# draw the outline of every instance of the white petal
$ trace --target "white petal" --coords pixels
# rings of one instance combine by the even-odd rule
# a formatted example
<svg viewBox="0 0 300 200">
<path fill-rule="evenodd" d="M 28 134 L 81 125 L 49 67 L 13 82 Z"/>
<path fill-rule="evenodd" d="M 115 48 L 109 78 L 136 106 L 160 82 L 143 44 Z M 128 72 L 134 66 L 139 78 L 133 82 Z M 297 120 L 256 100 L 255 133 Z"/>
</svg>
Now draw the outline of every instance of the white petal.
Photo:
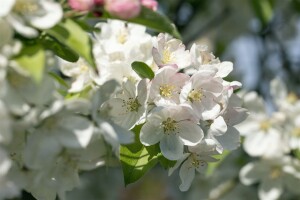
<svg viewBox="0 0 300 200">
<path fill-rule="evenodd" d="M 180 121 L 182 122 L 178 122 L 179 134 L 180 139 L 183 141 L 184 145 L 193 146 L 194 146 L 200 142 L 204 136 L 202 129 L 196 124 L 188 121 Z"/>
<path fill-rule="evenodd" d="M 59 3 L 48 1 L 41 1 L 42 6 L 45 11 L 46 14 L 42 16 L 34 16 L 29 19 L 31 24 L 35 27 L 41 29 L 47 29 L 52 27 L 60 21 L 63 15 L 62 9 Z"/>
<path fill-rule="evenodd" d="M 228 129 L 226 133 L 220 136 L 215 136 L 215 137 L 224 149 L 231 150 L 233 150 L 240 146 L 240 135 L 236 128 L 232 127 L 228 127 Z"/>
<path fill-rule="evenodd" d="M 298 178 L 293 174 L 285 174 L 285 176 L 283 178 L 284 183 L 288 190 L 289 190 L 294 193 L 299 194 L 300 194 L 299 186 L 300 182 L 299 176 Z"/>
<path fill-rule="evenodd" d="M 253 163 L 249 163 L 243 167 L 240 171 L 239 176 L 241 182 L 246 185 L 250 185 L 259 181 L 263 176 L 263 175 L 267 173 L 268 169 L 267 169 L 259 163 L 257 162 Z"/>
<path fill-rule="evenodd" d="M 3 17 L 7 15 L 11 10 L 15 3 L 15 0 L 4 0 L 6 1 L 1 1 L 0 12 L 0 17 Z"/>
<path fill-rule="evenodd" d="M 185 153 L 182 158 L 179 159 L 173 167 L 169 168 L 168 175 L 169 176 L 181 165 L 183 161 L 185 161 L 190 154 L 191 153 Z"/>
<path fill-rule="evenodd" d="M 19 33 L 24 36 L 29 38 L 33 38 L 38 36 L 38 31 L 31 27 L 26 25 L 24 19 L 16 15 L 10 14 L 12 15 L 8 15 L 6 19 L 10 22 L 13 28 Z"/>
<path fill-rule="evenodd" d="M 187 191 L 190 187 L 193 180 L 195 176 L 195 168 L 193 167 L 191 167 L 189 160 L 186 160 L 182 165 L 180 169 L 179 174 L 181 181 L 181 185 L 179 187 L 181 191 Z"/>
<path fill-rule="evenodd" d="M 106 121 L 104 121 L 98 120 L 98 125 L 103 133 L 105 140 L 107 140 L 115 149 L 118 148 L 119 144 L 128 144 L 133 142 L 134 140 L 134 136 L 131 131 L 130 131 L 119 126 L 113 123 L 109 123 Z"/>
<path fill-rule="evenodd" d="M 283 191 L 282 182 L 281 184 L 281 179 L 273 179 L 271 180 L 267 179 L 260 184 L 259 189 L 259 195 L 260 199 L 272 200 L 276 200 L 279 198 Z"/>
<path fill-rule="evenodd" d="M 233 69 L 233 64 L 234 63 L 230 62 L 225 61 L 225 62 L 220 63 L 218 67 L 218 71 L 216 75 L 222 77 L 226 77 Z"/>
<path fill-rule="evenodd" d="M 227 130 L 227 125 L 222 116 L 220 116 L 216 118 L 213 122 L 210 127 L 211 130 L 213 135 L 218 136 L 224 134 Z"/>
<path fill-rule="evenodd" d="M 166 135 L 161 139 L 160 144 L 160 148 L 162 153 L 164 157 L 168 158 L 170 160 L 176 160 L 180 159 L 183 155 L 183 148 L 184 146 L 182 141 L 176 135 L 170 134 L 171 135 Z"/>
<path fill-rule="evenodd" d="M 156 126 L 149 122 L 148 122 L 144 124 L 140 132 L 140 139 L 141 143 L 147 146 L 155 144 L 159 142 L 164 136 L 163 129 L 157 126 Z"/>
<path fill-rule="evenodd" d="M 57 132 L 56 137 L 60 139 L 59 140 L 65 147 L 74 148 L 83 148 L 87 146 L 92 136 L 94 128 L 91 122 L 85 118 L 78 116 L 65 116 L 60 119 L 59 124 L 60 122 L 60 129 L 56 130 Z"/>
<path fill-rule="evenodd" d="M 28 136 L 27 141 L 28 141 L 24 150 L 23 158 L 26 165 L 27 166 L 34 169 L 41 169 L 46 166 L 51 165 L 51 163 L 53 163 L 55 158 L 59 153 L 62 149 L 62 147 L 57 140 L 46 131 L 42 131 L 40 132 L 36 132 Z"/>
</svg>

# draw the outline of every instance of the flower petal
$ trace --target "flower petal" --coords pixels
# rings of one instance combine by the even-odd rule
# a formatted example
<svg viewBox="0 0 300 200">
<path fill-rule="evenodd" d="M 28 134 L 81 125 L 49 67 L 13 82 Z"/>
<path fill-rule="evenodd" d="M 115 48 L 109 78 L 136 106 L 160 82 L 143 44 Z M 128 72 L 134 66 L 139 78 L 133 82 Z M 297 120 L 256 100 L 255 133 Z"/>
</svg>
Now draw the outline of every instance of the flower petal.
<svg viewBox="0 0 300 200">
<path fill-rule="evenodd" d="M 179 136 L 182 141 L 184 145 L 193 146 L 197 145 L 202 139 L 204 136 L 202 129 L 196 124 L 189 121 L 180 121 L 182 122 L 178 122 L 179 130 Z"/>
<path fill-rule="evenodd" d="M 162 139 L 164 135 L 163 131 L 160 127 L 156 126 L 151 123 L 148 122 L 144 124 L 140 132 L 140 139 L 141 143 L 147 146 L 152 145 L 157 143 Z"/>
<path fill-rule="evenodd" d="M 180 169 L 179 174 L 181 181 L 181 185 L 179 187 L 181 191 L 187 191 L 190 187 L 193 180 L 195 176 L 195 168 L 191 167 L 189 160 L 186 160 L 182 165 Z"/>
<path fill-rule="evenodd" d="M 161 139 L 160 144 L 160 148 L 163 155 L 167 158 L 171 160 L 176 160 L 180 159 L 183 155 L 183 143 L 179 138 L 179 137 L 173 134 L 169 134 L 171 135 L 166 135 Z"/>
<path fill-rule="evenodd" d="M 266 179 L 260 184 L 259 188 L 259 192 L 258 192 L 260 199 L 275 200 L 276 200 L 279 198 L 283 191 L 283 187 L 282 184 L 281 179 L 275 179 L 269 180 L 271 179 Z"/>
</svg>

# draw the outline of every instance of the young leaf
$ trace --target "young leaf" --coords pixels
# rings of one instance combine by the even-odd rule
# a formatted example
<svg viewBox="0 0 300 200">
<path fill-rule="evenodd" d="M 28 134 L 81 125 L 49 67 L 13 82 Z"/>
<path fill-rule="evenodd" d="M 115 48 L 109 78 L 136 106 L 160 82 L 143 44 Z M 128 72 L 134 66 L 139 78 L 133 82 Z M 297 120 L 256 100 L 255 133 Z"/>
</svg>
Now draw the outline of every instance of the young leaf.
<svg viewBox="0 0 300 200">
<path fill-rule="evenodd" d="M 127 21 L 147 26 L 147 27 L 157 31 L 159 32 L 163 32 L 168 33 L 176 38 L 180 39 L 181 37 L 177 29 L 176 28 L 168 18 L 161 14 L 150 9 L 145 7 L 142 7 L 141 13 L 136 17 L 132 19 L 127 20 Z M 116 17 L 110 15 L 109 13 L 105 12 L 103 16 L 101 17 L 105 18 L 109 18 L 116 19 Z"/>
<path fill-rule="evenodd" d="M 92 51 L 92 46 L 91 41 L 87 33 L 76 23 L 70 19 L 68 19 L 52 28 L 46 31 L 49 35 L 53 37 L 63 44 L 70 48 L 73 51 L 77 53 L 87 61 L 91 66 L 95 68 L 96 66 L 94 62 Z"/>
<path fill-rule="evenodd" d="M 28 72 L 35 82 L 38 83 L 41 81 L 43 76 L 45 64 L 45 52 L 41 45 L 35 44 L 34 45 L 30 45 L 26 46 L 21 50 L 20 54 L 16 57 L 15 56 L 15 60 L 18 64 L 21 67 Z"/>
<path fill-rule="evenodd" d="M 154 73 L 150 67 L 146 64 L 145 63 L 136 61 L 131 64 L 133 70 L 142 78 L 146 78 L 150 79 L 150 80 L 154 78 Z"/>
<path fill-rule="evenodd" d="M 79 58 L 79 55 L 67 46 L 56 40 L 48 36 L 47 36 L 43 38 L 42 39 L 41 41 L 45 49 L 48 49 L 52 51 L 56 55 L 65 60 L 71 62 L 77 62 Z"/>
<path fill-rule="evenodd" d="M 148 171 L 157 164 L 158 161 L 157 156 L 158 152 L 156 146 L 152 146 L 146 147 L 140 143 L 139 138 L 139 133 L 142 125 L 138 125 L 140 126 L 137 126 L 132 130 L 135 134 L 135 143 L 127 145 L 121 145 L 120 152 L 120 158 L 124 176 L 124 181 L 126 186 L 129 184 L 134 182 L 138 180 Z"/>
</svg>

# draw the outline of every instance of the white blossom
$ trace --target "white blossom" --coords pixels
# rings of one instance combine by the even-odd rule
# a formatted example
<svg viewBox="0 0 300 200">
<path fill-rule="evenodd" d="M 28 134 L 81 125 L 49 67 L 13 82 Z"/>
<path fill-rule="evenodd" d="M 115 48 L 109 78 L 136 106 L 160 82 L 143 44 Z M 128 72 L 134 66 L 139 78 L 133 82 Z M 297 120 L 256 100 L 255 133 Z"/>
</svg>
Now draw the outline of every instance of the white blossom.
<svg viewBox="0 0 300 200">
<path fill-rule="evenodd" d="M 190 146 L 194 146 L 202 140 L 203 136 L 203 132 L 201 128 L 195 122 L 188 108 L 180 106 L 168 106 L 152 113 L 147 119 L 147 122 L 143 126 L 140 133 L 140 137 L 141 143 L 147 146 L 153 145 L 159 142 L 160 148 L 163 155 L 167 158 L 171 160 L 175 160 L 179 159 L 183 154 L 183 149 L 184 145 Z"/>
<path fill-rule="evenodd" d="M 289 157 L 286 156 L 278 158 L 269 160 L 264 159 L 259 161 L 249 163 L 241 169 L 240 174 L 240 179 L 242 183 L 246 185 L 250 185 L 254 183 L 259 182 L 259 188 L 258 190 L 259 198 L 263 200 L 267 199 L 269 200 L 278 199 L 283 192 L 285 188 L 294 193 L 299 194 L 300 173 L 299 170 L 300 165 L 298 160 L 294 160 Z"/>
<path fill-rule="evenodd" d="M 220 78 L 214 77 L 217 71 L 213 69 L 208 70 L 203 70 L 199 71 L 192 76 L 188 82 L 184 86 L 180 94 L 180 102 L 184 104 L 190 105 L 194 111 L 196 116 L 200 119 L 205 120 L 211 120 L 216 118 L 219 114 L 221 110 L 221 107 L 219 103 L 223 90 L 222 82 Z"/>
<path fill-rule="evenodd" d="M 152 52 L 155 63 L 160 67 L 162 67 L 166 65 L 174 65 L 181 69 L 188 67 L 191 63 L 191 58 L 190 54 L 188 50 L 185 50 L 185 45 L 180 40 L 173 38 L 166 34 L 164 34 L 160 33 L 154 42 L 154 46 Z"/>
<path fill-rule="evenodd" d="M 136 84 L 129 80 L 123 83 L 122 91 L 116 95 L 116 98 L 111 98 L 107 103 L 110 109 L 109 112 L 110 116 L 112 116 L 112 120 L 117 124 L 125 128 L 130 129 L 136 124 L 137 124 L 144 115 L 146 111 L 146 103 L 148 94 L 147 93 L 147 83 L 145 78 Z"/>
<path fill-rule="evenodd" d="M 58 23 L 61 19 L 63 15 L 62 9 L 59 3 L 55 2 L 52 0 L 7 0 L 6 5 L 10 3 L 9 7 L 11 8 L 10 13 L 6 15 L 6 18 L 17 32 L 25 36 L 30 38 L 38 36 L 38 31 L 35 29 L 48 29 L 52 27 Z"/>
<path fill-rule="evenodd" d="M 171 66 L 166 66 L 158 70 L 155 76 L 151 82 L 149 97 L 149 101 L 151 102 L 153 101 L 157 106 L 162 105 L 175 105 L 180 103 L 179 98 L 180 93 L 182 88 L 187 81 L 189 80 L 189 76 L 183 73 L 178 73 L 176 68 L 175 68 Z"/>
</svg>

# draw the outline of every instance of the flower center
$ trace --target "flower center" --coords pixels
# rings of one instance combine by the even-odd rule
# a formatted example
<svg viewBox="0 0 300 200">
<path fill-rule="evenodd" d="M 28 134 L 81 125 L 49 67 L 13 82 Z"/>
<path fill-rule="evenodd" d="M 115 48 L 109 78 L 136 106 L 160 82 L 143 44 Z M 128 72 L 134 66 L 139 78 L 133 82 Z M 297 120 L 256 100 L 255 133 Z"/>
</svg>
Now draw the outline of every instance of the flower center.
<svg viewBox="0 0 300 200">
<path fill-rule="evenodd" d="M 173 91 L 175 88 L 175 86 L 166 84 L 162 85 L 158 88 L 160 89 L 160 94 L 161 96 L 169 98 L 172 97 Z"/>
<path fill-rule="evenodd" d="M 167 64 L 170 63 L 172 56 L 170 50 L 166 48 L 166 49 L 163 50 L 162 55 L 162 62 L 163 64 Z"/>
<path fill-rule="evenodd" d="M 128 36 L 127 30 L 123 29 L 124 30 L 120 30 L 117 36 L 117 41 L 121 44 L 123 44 L 127 42 Z"/>
<path fill-rule="evenodd" d="M 39 10 L 39 5 L 36 3 L 32 1 L 24 0 L 17 0 L 14 6 L 13 10 L 18 13 L 23 14 L 33 13 Z"/>
<path fill-rule="evenodd" d="M 270 174 L 270 178 L 272 179 L 276 179 L 279 178 L 282 173 L 281 169 L 278 167 L 273 167 L 271 170 Z"/>
<path fill-rule="evenodd" d="M 298 99 L 297 95 L 294 93 L 289 93 L 287 97 L 287 101 L 292 104 L 296 103 L 296 102 Z"/>
<path fill-rule="evenodd" d="M 83 73 L 88 71 L 89 69 L 89 67 L 88 66 L 83 64 L 84 65 L 80 65 L 80 72 Z"/>
<path fill-rule="evenodd" d="M 271 126 L 271 124 L 269 120 L 265 120 L 261 122 L 260 123 L 260 130 L 264 131 L 264 132 L 268 131 L 268 130 Z"/>
<path fill-rule="evenodd" d="M 133 99 L 134 98 L 130 98 L 125 102 L 124 100 L 123 104 L 124 102 L 124 106 L 126 106 L 127 111 L 132 112 L 138 112 L 138 110 L 141 105 L 138 101 L 137 98 Z"/>
<path fill-rule="evenodd" d="M 201 90 L 197 90 L 191 89 L 193 90 L 189 92 L 188 96 L 188 100 L 190 100 L 192 102 L 196 102 L 196 101 L 200 102 L 203 96 L 203 92 L 202 94 Z"/>
<path fill-rule="evenodd" d="M 167 118 L 167 120 L 162 122 L 163 127 L 164 131 L 164 133 L 169 135 L 171 133 L 169 132 L 174 132 L 178 127 L 178 125 L 175 120 L 171 119 L 172 118 Z"/>
<path fill-rule="evenodd" d="M 300 137 L 300 127 L 295 128 L 293 129 L 291 134 L 293 135 L 291 136 Z"/>
</svg>

